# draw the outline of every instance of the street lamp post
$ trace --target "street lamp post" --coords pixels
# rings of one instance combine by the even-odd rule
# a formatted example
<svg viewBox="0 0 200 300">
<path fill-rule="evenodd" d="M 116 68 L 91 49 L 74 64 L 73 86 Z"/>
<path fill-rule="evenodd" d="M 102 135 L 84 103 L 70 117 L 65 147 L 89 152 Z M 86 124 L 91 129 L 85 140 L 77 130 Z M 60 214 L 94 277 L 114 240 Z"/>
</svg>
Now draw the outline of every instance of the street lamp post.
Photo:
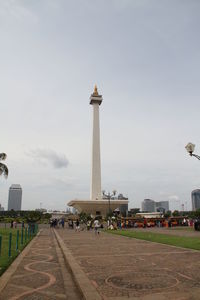
<svg viewBox="0 0 200 300">
<path fill-rule="evenodd" d="M 107 200 L 108 198 L 108 209 L 109 207 L 108 211 L 109 215 L 111 213 L 110 202 L 111 198 L 116 195 L 116 190 L 113 190 L 112 195 L 109 191 L 106 195 L 105 191 L 102 191 L 103 195 Z"/>
<path fill-rule="evenodd" d="M 190 156 L 194 156 L 195 157 L 199 160 L 200 160 L 200 156 L 193 153 L 195 148 L 195 144 L 189 143 L 185 146 L 185 147 Z"/>
</svg>

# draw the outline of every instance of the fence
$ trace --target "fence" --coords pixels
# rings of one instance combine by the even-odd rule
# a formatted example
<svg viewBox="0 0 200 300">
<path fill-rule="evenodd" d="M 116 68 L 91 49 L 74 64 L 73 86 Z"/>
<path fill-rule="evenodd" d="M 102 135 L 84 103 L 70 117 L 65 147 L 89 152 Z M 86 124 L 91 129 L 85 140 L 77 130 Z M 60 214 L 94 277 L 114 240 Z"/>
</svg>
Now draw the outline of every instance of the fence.
<svg viewBox="0 0 200 300">
<path fill-rule="evenodd" d="M 0 229 L 0 275 L 4 270 L 12 261 L 18 254 L 38 232 L 38 224 L 29 224 L 28 227 L 23 228 L 19 229 L 9 228 L 11 229 Z"/>
</svg>

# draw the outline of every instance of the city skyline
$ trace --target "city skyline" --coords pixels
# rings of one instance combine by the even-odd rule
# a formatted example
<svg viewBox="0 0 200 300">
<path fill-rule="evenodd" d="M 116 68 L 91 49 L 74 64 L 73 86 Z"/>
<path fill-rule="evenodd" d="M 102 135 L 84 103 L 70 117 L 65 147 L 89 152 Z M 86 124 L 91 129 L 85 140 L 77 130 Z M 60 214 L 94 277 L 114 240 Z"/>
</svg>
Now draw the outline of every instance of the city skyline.
<svg viewBox="0 0 200 300">
<path fill-rule="evenodd" d="M 89 96 L 96 83 L 104 99 L 100 118 L 101 130 L 101 149 L 102 189 L 109 191 L 115 189 L 129 198 L 129 207 L 141 207 L 141 202 L 146 198 L 162 201 L 169 200 L 170 209 L 181 208 L 181 204 L 187 202 L 188 209 L 191 209 L 191 191 L 200 188 L 199 162 L 187 154 L 184 146 L 189 142 L 196 144 L 196 154 L 200 153 L 200 139 L 198 134 L 199 84 L 200 43 L 198 38 L 200 22 L 200 3 L 194 0 L 190 1 L 175 0 L 172 4 L 167 1 L 126 0 L 96 1 L 59 1 L 43 0 L 39 2 L 18 0 L 4 0 L 0 2 L 1 66 L 0 74 L 1 82 L 0 96 L 1 106 L 1 152 L 8 153 L 6 164 L 10 170 L 7 181 L 2 177 L 0 181 L 0 202 L 6 209 L 8 198 L 8 190 L 10 185 L 16 182 L 23 186 L 23 200 L 22 209 L 34 209 L 40 207 L 40 202 L 48 209 L 64 209 L 70 199 L 89 199 L 91 172 L 91 127 L 92 113 L 88 104 Z"/>
</svg>

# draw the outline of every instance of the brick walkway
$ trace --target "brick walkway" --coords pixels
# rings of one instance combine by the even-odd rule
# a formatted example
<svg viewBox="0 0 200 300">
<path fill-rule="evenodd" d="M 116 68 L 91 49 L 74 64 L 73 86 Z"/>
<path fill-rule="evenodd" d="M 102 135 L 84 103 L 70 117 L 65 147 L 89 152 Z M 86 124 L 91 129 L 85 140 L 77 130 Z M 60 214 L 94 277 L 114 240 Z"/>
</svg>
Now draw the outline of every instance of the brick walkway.
<svg viewBox="0 0 200 300">
<path fill-rule="evenodd" d="M 82 269 L 87 275 L 93 285 L 104 299 L 113 300 L 131 299 L 154 300 L 165 300 L 169 299 L 190 300 L 196 300 L 200 299 L 200 252 L 153 243 L 104 233 L 97 236 L 92 232 L 83 231 L 79 232 L 75 232 L 67 229 L 63 230 L 59 229 L 57 231 L 71 252 Z"/>
<path fill-rule="evenodd" d="M 77 300 L 81 299 L 77 288 L 72 278 L 71 274 L 66 267 L 61 251 L 56 241 L 52 230 L 48 229 L 43 229 L 39 236 L 34 239 L 32 247 L 26 256 L 25 256 L 3 291 L 0 296 L 0 300 L 59 300 L 64 299 Z"/>
</svg>

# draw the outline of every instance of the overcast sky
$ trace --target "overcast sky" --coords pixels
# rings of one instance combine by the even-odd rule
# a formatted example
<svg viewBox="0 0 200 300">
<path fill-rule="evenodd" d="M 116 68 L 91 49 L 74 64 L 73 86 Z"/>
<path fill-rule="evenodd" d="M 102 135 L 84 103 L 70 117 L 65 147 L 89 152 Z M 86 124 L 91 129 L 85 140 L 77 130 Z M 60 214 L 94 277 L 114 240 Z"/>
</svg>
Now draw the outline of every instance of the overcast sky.
<svg viewBox="0 0 200 300">
<path fill-rule="evenodd" d="M 96 83 L 104 101 L 100 107 L 101 139 L 102 188 L 109 192 L 114 189 L 130 198 L 129 207 L 140 207 L 142 199 L 169 200 L 171 209 L 180 208 L 183 203 L 187 209 L 191 209 L 191 191 L 196 188 L 200 188 L 200 162 L 196 159 L 188 156 L 184 147 L 189 142 L 196 143 L 196 153 L 200 153 L 200 129 L 199 125 L 200 107 L 200 0 L 194 0 L 39 0 L 0 0 L 0 92 L 1 152 L 6 152 L 8 156 L 6 161 L 9 171 L 8 179 L 0 178 L 0 202 L 7 210 L 8 190 L 11 184 L 21 184 L 23 190 L 22 209 L 34 209 L 41 206 L 50 209 L 65 209 L 68 201 L 72 199 L 88 199 L 90 191 L 91 149 L 92 123 L 92 108 L 89 104 L 89 98 Z"/>
</svg>

